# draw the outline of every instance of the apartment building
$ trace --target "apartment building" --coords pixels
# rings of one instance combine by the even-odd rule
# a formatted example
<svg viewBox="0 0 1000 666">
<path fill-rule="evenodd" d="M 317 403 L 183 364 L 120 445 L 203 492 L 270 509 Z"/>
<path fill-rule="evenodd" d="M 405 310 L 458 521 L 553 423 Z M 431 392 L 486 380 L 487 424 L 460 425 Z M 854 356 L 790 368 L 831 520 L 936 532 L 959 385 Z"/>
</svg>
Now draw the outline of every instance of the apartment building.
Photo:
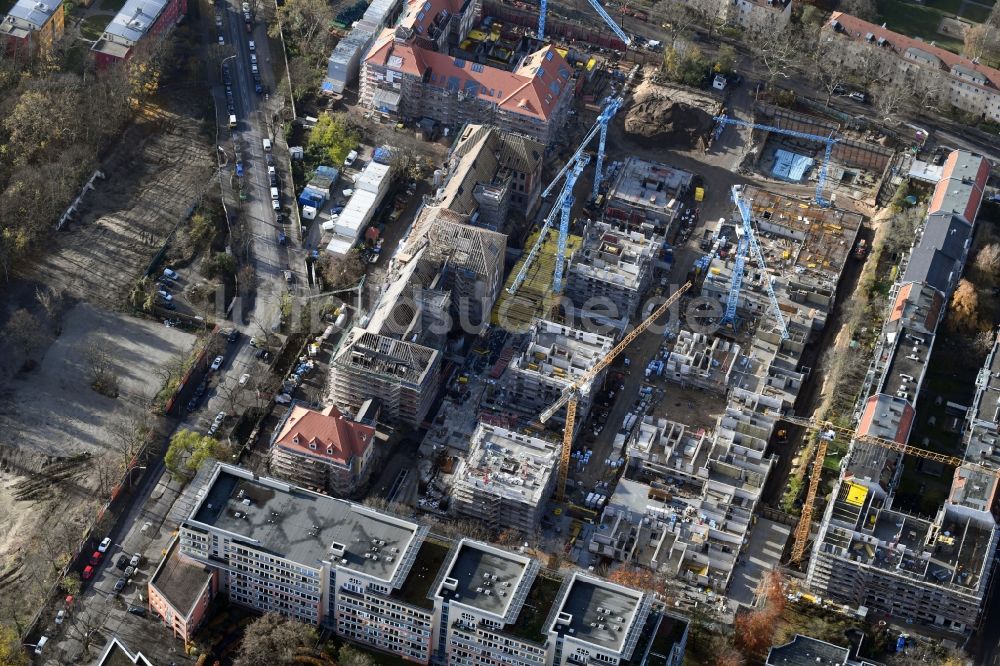
<svg viewBox="0 0 1000 666">
<path fill-rule="evenodd" d="M 565 294 L 569 299 L 577 316 L 624 329 L 628 321 L 636 315 L 642 299 L 652 282 L 657 258 L 664 242 L 663 236 L 650 231 L 624 230 L 605 221 L 590 221 L 586 227 L 581 248 L 573 254 L 566 273 Z"/>
<path fill-rule="evenodd" d="M 536 530 L 555 482 L 559 457 L 558 444 L 480 422 L 472 436 L 468 452 L 455 468 L 451 508 L 457 515 L 477 521 L 492 530 L 512 529 L 529 535 Z"/>
<path fill-rule="evenodd" d="M 387 421 L 418 426 L 424 419 L 436 394 L 441 366 L 441 354 L 438 350 L 390 337 L 355 326 L 343 338 L 331 361 L 331 376 L 329 386 L 329 398 L 340 409 L 355 412 L 366 399 L 377 397 L 382 401 L 382 417 Z"/>
<path fill-rule="evenodd" d="M 432 616 L 429 609 L 409 603 L 400 595 L 413 570 L 427 530 L 413 523 L 342 500 L 311 492 L 278 480 L 260 477 L 244 469 L 217 463 L 190 513 L 180 526 L 180 554 L 216 571 L 220 593 L 226 594 L 230 601 L 261 612 L 277 612 L 308 624 L 334 629 L 337 634 L 419 663 L 428 663 L 431 648 Z"/>
<path fill-rule="evenodd" d="M 720 9 L 720 17 L 729 25 L 737 27 L 750 35 L 759 35 L 770 32 L 782 32 L 787 28 L 791 19 L 792 7 L 792 0 L 736 0 L 732 2 L 724 1 L 719 3 Z"/>
<path fill-rule="evenodd" d="M 180 525 L 179 550 L 157 577 L 182 561 L 192 577 L 185 593 L 191 599 L 209 578 L 230 601 L 260 612 L 273 611 L 333 632 L 339 637 L 415 663 L 550 666 L 586 663 L 586 654 L 609 666 L 651 664 L 680 666 L 687 637 L 687 622 L 654 607 L 651 595 L 577 572 L 563 579 L 557 572 L 541 572 L 537 558 L 466 539 L 448 545 L 427 537 L 425 527 L 359 505 L 315 493 L 229 465 L 217 463 L 202 475 L 203 484 L 191 494 L 190 512 Z M 176 569 L 174 586 L 184 588 Z"/>
<path fill-rule="evenodd" d="M 347 417 L 333 405 L 317 410 L 293 403 L 272 435 L 270 455 L 270 470 L 280 477 L 303 487 L 341 497 L 354 495 L 367 482 L 374 459 L 376 429 L 372 423 L 364 423 Z"/>
<path fill-rule="evenodd" d="M 100 655 L 94 663 L 95 666 L 126 666 L 130 665 L 141 666 L 152 666 L 152 663 L 139 651 L 134 652 L 127 647 L 123 641 L 116 636 L 112 636 L 108 641 Z"/>
<path fill-rule="evenodd" d="M 545 145 L 552 144 L 565 121 L 573 97 L 572 68 L 553 46 L 544 46 L 521 55 L 504 70 L 484 58 L 467 60 L 464 54 L 451 55 L 457 45 L 464 42 L 479 14 L 479 4 L 472 0 L 460 5 L 452 0 L 411 0 L 395 29 L 386 29 L 377 38 L 361 64 L 360 104 L 387 118 L 430 119 L 445 127 L 456 129 L 467 123 L 487 123 L 502 130 L 526 135 Z"/>
<path fill-rule="evenodd" d="M 908 37 L 841 12 L 834 12 L 824 28 L 824 34 L 844 42 L 843 61 L 846 68 L 858 67 L 876 51 L 887 54 L 896 62 L 887 72 L 893 82 L 911 89 L 934 91 L 940 89 L 942 100 L 963 111 L 984 119 L 1000 120 L 1000 71 L 916 38 Z"/>
<path fill-rule="evenodd" d="M 967 414 L 966 432 L 965 436 L 967 459 L 1000 468 L 1000 447 L 998 447 L 998 434 L 1000 434 L 1000 337 L 999 335 L 976 379 L 976 392 L 971 406 Z"/>
<path fill-rule="evenodd" d="M 151 40 L 172 29 L 186 14 L 187 0 L 127 0 L 122 8 L 106 27 L 101 37 L 92 45 L 91 49 L 98 69 L 102 69 L 112 64 L 129 59 L 141 44 L 151 43 Z"/>
<path fill-rule="evenodd" d="M 179 540 L 175 537 L 169 545 L 165 556 L 157 567 L 147 586 L 149 608 L 172 630 L 174 635 L 186 644 L 192 641 L 194 635 L 205 620 L 208 608 L 218 592 L 218 576 L 213 568 L 182 555 L 178 549 Z"/>
<path fill-rule="evenodd" d="M 686 623 L 654 609 L 651 595 L 575 571 L 560 581 L 547 572 L 539 572 L 537 560 L 464 539 L 454 546 L 436 587 L 435 602 L 439 632 L 437 651 L 449 666 L 471 665 L 564 666 L 568 664 L 602 663 L 611 665 L 647 663 L 653 636 L 661 636 L 661 625 L 667 637 L 662 664 L 679 664 L 686 638 Z"/>
<path fill-rule="evenodd" d="M 875 663 L 865 659 L 852 657 L 852 648 L 838 646 L 812 637 L 796 634 L 789 643 L 770 647 L 764 666 L 814 666 L 818 664 L 825 664 L 829 666 L 879 666 Z"/>
<path fill-rule="evenodd" d="M 973 465 L 957 468 L 949 497 L 931 520 L 904 513 L 893 508 L 894 492 L 904 472 L 901 453 L 854 440 L 846 458 L 832 502 L 828 504 L 808 569 L 807 583 L 822 595 L 961 634 L 968 634 L 975 625 L 988 590 L 999 533 L 996 519 L 997 483 L 994 473 Z M 905 443 L 910 437 L 917 403 L 948 293 L 962 271 L 982 193 L 977 173 L 989 167 L 980 157 L 958 152 L 949 155 L 946 175 L 936 186 L 927 218 L 910 254 L 902 279 L 893 286 L 890 309 L 866 383 L 874 389 L 861 408 L 858 432 Z M 972 427 L 966 443 L 966 460 L 977 460 L 990 466 L 980 438 Z M 969 417 L 975 422 L 978 402 Z M 981 374 L 980 387 L 990 385 Z"/>
<path fill-rule="evenodd" d="M 451 150 L 443 174 L 444 182 L 435 195 L 432 203 L 466 216 L 472 224 L 503 233 L 507 232 L 511 212 L 530 220 L 537 211 L 540 200 L 543 160 L 545 145 L 524 135 L 503 131 L 491 126 L 473 123 L 465 126 Z"/>
<path fill-rule="evenodd" d="M 9 57 L 29 57 L 41 51 L 48 51 L 55 42 L 62 38 L 64 31 L 64 12 L 62 0 L 53 0 L 47 3 L 34 0 L 18 0 L 0 23 L 0 40 L 5 51 Z"/>
<path fill-rule="evenodd" d="M 519 355 L 512 359 L 504 376 L 510 406 L 534 417 L 557 400 L 565 388 L 588 371 L 613 348 L 613 339 L 599 334 L 575 329 L 548 320 L 538 319 L 533 322 L 527 342 Z M 576 423 L 581 424 L 585 422 L 592 404 L 592 396 L 588 394 L 580 398 L 577 409 Z M 565 407 L 553 416 L 552 423 L 565 423 Z M 600 386 L 604 376 L 603 372 L 593 380 L 593 385 Z"/>
</svg>

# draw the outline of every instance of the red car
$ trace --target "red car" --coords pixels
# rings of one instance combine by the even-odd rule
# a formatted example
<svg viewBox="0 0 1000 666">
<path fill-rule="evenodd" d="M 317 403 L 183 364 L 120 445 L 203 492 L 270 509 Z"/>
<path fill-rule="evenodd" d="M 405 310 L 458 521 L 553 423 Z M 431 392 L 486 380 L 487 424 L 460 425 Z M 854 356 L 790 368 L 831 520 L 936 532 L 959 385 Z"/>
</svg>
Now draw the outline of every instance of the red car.
<svg viewBox="0 0 1000 666">
<path fill-rule="evenodd" d="M 94 567 L 90 566 L 86 566 L 83 571 L 81 576 L 83 580 L 89 580 L 93 576 L 94 572 Z"/>
<path fill-rule="evenodd" d="M 100 563 L 102 556 L 102 552 L 94 551 L 91 556 L 89 561 L 90 565 L 96 566 Z"/>
</svg>

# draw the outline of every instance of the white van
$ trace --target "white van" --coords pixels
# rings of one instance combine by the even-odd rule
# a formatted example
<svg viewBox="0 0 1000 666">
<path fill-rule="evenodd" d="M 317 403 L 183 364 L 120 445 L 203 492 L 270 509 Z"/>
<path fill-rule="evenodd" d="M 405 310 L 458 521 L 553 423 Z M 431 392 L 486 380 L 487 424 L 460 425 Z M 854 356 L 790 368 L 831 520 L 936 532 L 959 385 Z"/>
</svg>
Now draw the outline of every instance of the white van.
<svg viewBox="0 0 1000 666">
<path fill-rule="evenodd" d="M 229 125 L 230 129 L 235 129 L 237 125 L 237 119 L 235 114 L 230 114 L 229 117 Z"/>
<path fill-rule="evenodd" d="M 38 641 L 35 647 L 34 654 L 38 655 L 42 654 L 43 649 L 49 640 L 47 636 L 42 636 Z"/>
<path fill-rule="evenodd" d="M 272 145 L 270 140 L 266 138 L 265 137 L 262 141 L 263 148 L 265 152 L 271 152 L 272 149 Z"/>
<path fill-rule="evenodd" d="M 277 187 L 270 187 L 271 200 L 276 201 L 280 199 L 279 191 Z"/>
<path fill-rule="evenodd" d="M 351 150 L 348 154 L 344 161 L 344 166 L 348 167 L 352 166 L 359 156 L 357 150 Z"/>
</svg>

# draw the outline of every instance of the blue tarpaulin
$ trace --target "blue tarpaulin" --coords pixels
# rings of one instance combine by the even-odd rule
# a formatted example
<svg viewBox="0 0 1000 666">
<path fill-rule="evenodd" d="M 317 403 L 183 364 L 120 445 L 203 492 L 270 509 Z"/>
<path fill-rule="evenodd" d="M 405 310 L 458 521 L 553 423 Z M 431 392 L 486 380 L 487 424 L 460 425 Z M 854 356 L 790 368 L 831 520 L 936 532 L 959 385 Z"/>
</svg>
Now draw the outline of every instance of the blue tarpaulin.
<svg viewBox="0 0 1000 666">
<path fill-rule="evenodd" d="M 798 182 L 802 180 L 808 170 L 815 164 L 813 159 L 805 156 L 779 149 L 775 153 L 775 157 L 774 164 L 772 168 L 772 175 L 782 179 Z"/>
</svg>

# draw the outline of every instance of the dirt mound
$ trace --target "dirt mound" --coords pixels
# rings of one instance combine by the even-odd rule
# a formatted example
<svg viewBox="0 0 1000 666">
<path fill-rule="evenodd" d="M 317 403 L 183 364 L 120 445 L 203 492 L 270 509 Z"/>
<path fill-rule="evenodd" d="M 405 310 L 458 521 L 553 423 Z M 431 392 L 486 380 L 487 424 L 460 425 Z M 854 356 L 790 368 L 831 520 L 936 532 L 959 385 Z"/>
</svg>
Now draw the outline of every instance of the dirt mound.
<svg viewBox="0 0 1000 666">
<path fill-rule="evenodd" d="M 691 149 L 703 143 L 704 138 L 710 133 L 713 123 L 711 115 L 704 110 L 686 102 L 673 99 L 667 94 L 650 94 L 636 101 L 625 116 L 624 125 L 626 133 L 633 138 L 638 138 L 667 147 L 683 149 Z"/>
</svg>

